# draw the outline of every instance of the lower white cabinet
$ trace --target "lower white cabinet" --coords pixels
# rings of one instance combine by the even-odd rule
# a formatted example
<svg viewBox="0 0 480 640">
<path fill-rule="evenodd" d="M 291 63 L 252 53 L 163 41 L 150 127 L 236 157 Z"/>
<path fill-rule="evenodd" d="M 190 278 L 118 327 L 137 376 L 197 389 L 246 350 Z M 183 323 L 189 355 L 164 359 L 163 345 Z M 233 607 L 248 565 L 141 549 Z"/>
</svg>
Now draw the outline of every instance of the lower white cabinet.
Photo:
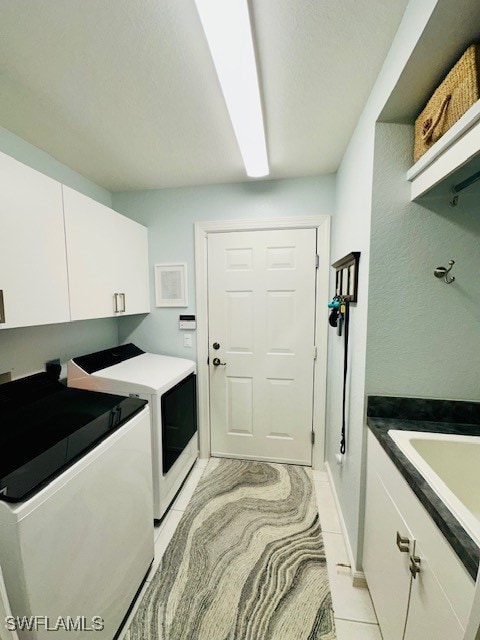
<svg viewBox="0 0 480 640">
<path fill-rule="evenodd" d="M 431 638 L 450 640 L 463 640 L 464 634 L 464 629 L 461 625 L 445 593 L 437 579 L 427 559 L 428 555 L 427 550 L 422 548 L 417 541 L 415 545 L 415 557 L 419 563 L 419 572 L 415 580 L 412 579 L 410 599 L 410 605 L 408 611 L 404 640 L 415 640 Z"/>
<path fill-rule="evenodd" d="M 149 309 L 148 246 L 147 228 L 80 193 L 63 185 L 66 242 L 67 246 L 71 320 L 76 320 L 143 313 L 147 313 Z"/>
<path fill-rule="evenodd" d="M 365 527 L 365 538 L 363 564 L 369 588 L 384 638 L 390 640 L 402 640 L 404 632 L 410 594 L 411 575 L 409 570 L 410 556 L 413 552 L 413 536 L 382 482 L 377 472 L 369 465 L 367 473 L 368 498 L 366 504 Z"/>
<path fill-rule="evenodd" d="M 473 600 L 474 582 L 429 515 L 372 433 L 368 433 L 368 452 L 363 567 L 384 640 L 422 640 L 432 638 L 436 640 L 462 640 Z"/>
</svg>

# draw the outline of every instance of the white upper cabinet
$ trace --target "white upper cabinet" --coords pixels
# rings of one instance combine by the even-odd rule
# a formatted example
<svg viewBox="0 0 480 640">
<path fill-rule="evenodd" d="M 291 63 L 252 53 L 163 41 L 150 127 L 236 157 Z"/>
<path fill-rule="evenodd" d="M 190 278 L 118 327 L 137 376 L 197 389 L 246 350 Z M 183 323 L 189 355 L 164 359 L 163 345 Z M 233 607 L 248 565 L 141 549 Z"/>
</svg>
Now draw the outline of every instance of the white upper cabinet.
<svg viewBox="0 0 480 640">
<path fill-rule="evenodd" d="M 148 245 L 147 228 L 74 190 L 63 185 L 63 194 L 68 265 L 71 319 L 78 320 L 149 312 Z"/>
<path fill-rule="evenodd" d="M 0 152 L 0 328 L 8 328 L 65 322 L 70 321 L 61 184 Z"/>
</svg>

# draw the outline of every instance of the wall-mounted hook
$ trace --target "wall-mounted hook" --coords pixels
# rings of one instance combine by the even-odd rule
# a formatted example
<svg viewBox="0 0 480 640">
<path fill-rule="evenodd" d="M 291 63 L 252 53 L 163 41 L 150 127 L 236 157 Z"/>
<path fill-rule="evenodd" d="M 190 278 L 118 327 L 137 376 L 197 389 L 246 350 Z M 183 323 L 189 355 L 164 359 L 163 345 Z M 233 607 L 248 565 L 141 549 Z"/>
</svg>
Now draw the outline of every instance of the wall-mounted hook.
<svg viewBox="0 0 480 640">
<path fill-rule="evenodd" d="M 453 208 L 454 207 L 458 206 L 459 198 L 459 194 L 452 190 L 452 195 L 450 200 L 450 204 Z"/>
<path fill-rule="evenodd" d="M 448 275 L 452 268 L 455 263 L 455 260 L 450 260 L 448 264 L 449 264 L 449 268 L 444 267 L 440 266 L 435 268 L 434 272 L 434 276 L 438 278 L 442 278 L 446 284 L 450 284 L 455 281 L 455 277 L 449 277 Z"/>
</svg>

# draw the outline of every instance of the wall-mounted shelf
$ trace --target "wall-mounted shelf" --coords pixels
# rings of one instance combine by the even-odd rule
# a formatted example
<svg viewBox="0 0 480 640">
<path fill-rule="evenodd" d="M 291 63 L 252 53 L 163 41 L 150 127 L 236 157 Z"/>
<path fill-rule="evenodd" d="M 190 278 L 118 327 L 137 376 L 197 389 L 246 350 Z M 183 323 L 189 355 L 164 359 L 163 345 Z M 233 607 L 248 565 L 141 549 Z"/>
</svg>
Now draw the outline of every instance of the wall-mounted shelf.
<svg viewBox="0 0 480 640">
<path fill-rule="evenodd" d="M 351 302 L 357 302 L 358 292 L 358 269 L 360 256 L 360 252 L 352 252 L 330 265 L 336 270 L 335 293 L 336 296 L 342 296 L 344 300 Z"/>
<path fill-rule="evenodd" d="M 407 173 L 407 178 L 411 183 L 411 199 L 414 200 L 427 194 L 432 195 L 438 195 L 450 192 L 452 186 L 477 170 L 477 162 L 480 163 L 480 101 L 478 101 L 464 114 L 456 124 L 415 163 Z M 430 192 L 435 188 L 435 194 Z"/>
</svg>

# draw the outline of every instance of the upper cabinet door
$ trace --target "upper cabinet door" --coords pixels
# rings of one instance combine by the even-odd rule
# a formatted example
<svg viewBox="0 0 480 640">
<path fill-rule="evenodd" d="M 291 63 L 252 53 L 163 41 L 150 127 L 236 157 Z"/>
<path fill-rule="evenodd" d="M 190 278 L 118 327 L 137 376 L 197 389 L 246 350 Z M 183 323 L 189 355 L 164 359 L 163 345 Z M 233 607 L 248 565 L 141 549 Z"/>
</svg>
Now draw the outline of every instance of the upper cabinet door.
<svg viewBox="0 0 480 640">
<path fill-rule="evenodd" d="M 0 328 L 8 328 L 65 322 L 70 321 L 61 184 L 0 152 Z"/>
<path fill-rule="evenodd" d="M 63 193 L 68 263 L 68 275 L 70 294 L 71 320 L 78 320 L 149 312 L 148 261 L 148 247 L 147 228 L 101 204 L 63 185 Z"/>
</svg>

